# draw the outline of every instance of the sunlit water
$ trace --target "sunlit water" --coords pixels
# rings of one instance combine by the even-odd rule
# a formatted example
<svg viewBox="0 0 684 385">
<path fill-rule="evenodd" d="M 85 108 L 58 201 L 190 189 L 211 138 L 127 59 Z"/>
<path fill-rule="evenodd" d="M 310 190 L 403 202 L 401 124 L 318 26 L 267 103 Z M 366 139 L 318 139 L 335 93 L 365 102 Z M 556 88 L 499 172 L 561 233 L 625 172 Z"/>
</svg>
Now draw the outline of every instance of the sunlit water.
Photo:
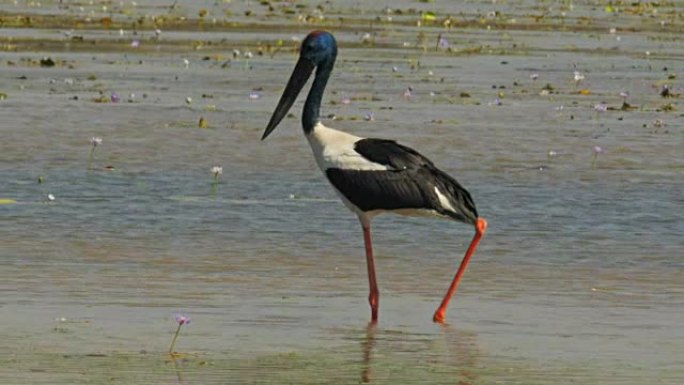
<svg viewBox="0 0 684 385">
<path fill-rule="evenodd" d="M 430 320 L 472 236 L 472 227 L 443 220 L 379 217 L 373 222 L 381 300 L 380 323 L 368 328 L 367 281 L 361 231 L 356 218 L 340 203 L 317 168 L 299 126 L 300 100 L 275 134 L 263 143 L 259 139 L 296 59 L 290 36 L 302 37 L 315 26 L 300 25 L 285 32 L 246 29 L 235 32 L 164 32 L 162 42 L 143 34 L 138 51 L 116 32 L 75 30 L 74 34 L 117 43 L 106 48 L 74 48 L 54 29 L 3 29 L 4 36 L 45 38 L 50 49 L 15 41 L 0 56 L 1 127 L 0 154 L 0 313 L 4 330 L 0 339 L 0 379 L 5 383 L 446 383 L 469 384 L 512 383 L 680 383 L 684 375 L 683 289 L 684 163 L 680 99 L 659 96 L 664 83 L 678 93 L 683 46 L 668 33 L 627 14 L 617 22 L 599 17 L 595 32 L 471 28 L 451 30 L 405 25 L 375 29 L 376 47 L 360 44 L 363 27 L 336 31 L 341 48 L 323 109 L 327 125 L 365 136 L 392 137 L 421 151 L 467 186 L 490 225 L 448 313 L 449 326 L 434 325 Z M 534 2 L 519 9 L 487 3 L 469 5 L 461 10 L 474 18 L 477 12 L 536 12 Z M 286 45 L 273 55 L 233 58 L 232 49 L 256 51 L 257 43 L 280 40 Z M 175 350 L 183 354 L 173 360 L 166 353 L 176 327 L 173 314 L 186 313 L 193 319 L 182 331 Z M 1 5 L 5 11 L 68 12 L 21 2 Z M 607 29 L 622 22 L 648 31 L 624 34 L 619 41 Z M 454 52 L 434 51 L 439 31 L 450 39 Z M 120 95 L 119 103 L 94 103 L 101 93 Z M 357 5 L 342 4 L 337 12 L 350 18 Z M 622 111 L 621 90 L 631 93 L 626 101 L 637 109 Z M 59 64 L 45 69 L 36 62 L 47 55 Z M 373 8 L 359 16 L 370 20 L 386 11 Z M 224 168 L 217 185 L 210 170 L 216 164 Z M 424 51 L 417 36 L 421 30 L 430 38 Z M 574 9 L 575 16 L 592 15 L 591 7 Z M 597 113 L 594 106 L 602 101 L 614 109 Z M 188 6 L 177 11 L 195 17 L 198 9 Z M 572 78 L 576 69 L 586 76 L 578 85 Z M 104 141 L 93 150 L 89 140 L 95 135 Z M 257 7 L 240 1 L 235 12 Z M 549 95 L 539 94 L 547 83 L 554 87 Z M 258 18 L 265 25 L 286 19 Z M 193 50 L 193 41 L 214 42 Z M 151 6 L 134 12 L 158 12 Z M 201 116 L 210 127 L 197 127 Z M 421 18 L 404 14 L 396 20 Z M 594 145 L 606 150 L 594 156 Z M 412 98 L 402 96 L 409 85 Z"/>
</svg>

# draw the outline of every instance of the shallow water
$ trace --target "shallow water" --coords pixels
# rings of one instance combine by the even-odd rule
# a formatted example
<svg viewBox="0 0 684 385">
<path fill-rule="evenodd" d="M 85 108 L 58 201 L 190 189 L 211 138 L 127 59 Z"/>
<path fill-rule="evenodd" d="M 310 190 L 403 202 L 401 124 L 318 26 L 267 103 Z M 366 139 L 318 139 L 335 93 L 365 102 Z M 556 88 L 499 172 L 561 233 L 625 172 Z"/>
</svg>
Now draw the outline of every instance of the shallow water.
<svg viewBox="0 0 684 385">
<path fill-rule="evenodd" d="M 20 28 L 3 13 L 0 89 L 2 114 L 0 150 L 0 291 L 0 313 L 5 331 L 0 342 L 0 378 L 3 383 L 460 383 L 555 383 L 676 384 L 684 378 L 683 287 L 683 131 L 679 97 L 663 98 L 659 93 L 665 83 L 678 95 L 684 46 L 674 37 L 682 25 L 675 6 L 641 14 L 627 5 L 615 16 L 592 4 L 574 5 L 562 25 L 558 9 L 551 9 L 548 24 L 531 22 L 549 4 L 532 2 L 516 4 L 396 3 L 391 24 L 384 8 L 337 1 L 325 9 L 326 20 L 305 24 L 286 12 L 270 14 L 254 2 L 183 4 L 171 14 L 189 19 L 166 23 L 158 40 L 148 28 L 134 35 L 78 18 L 103 18 L 102 5 L 117 9 L 113 23 L 167 12 L 162 1 L 129 8 L 104 3 L 59 9 L 57 2 L 1 2 L 2 12 L 52 14 L 61 26 Z M 341 47 L 322 113 L 336 116 L 325 124 L 364 136 L 392 137 L 421 151 L 467 186 L 490 227 L 451 305 L 447 326 L 434 325 L 430 319 L 473 233 L 466 225 L 437 220 L 379 216 L 373 223 L 381 301 L 380 323 L 368 328 L 367 283 L 360 226 L 333 194 L 314 162 L 298 124 L 301 99 L 276 133 L 263 143 L 259 139 L 296 59 L 291 36 L 301 38 L 312 28 L 332 28 Z M 415 26 L 421 15 L 405 10 L 410 7 L 455 15 L 462 28 L 446 30 L 437 25 Z M 165 353 L 176 327 L 172 314 L 183 312 L 193 319 L 181 332 L 175 360 Z M 234 25 L 195 22 L 203 7 L 220 20 L 234 20 Z M 452 51 L 434 50 L 440 31 L 451 41 Z M 375 17 L 385 21 L 372 26 L 374 45 L 360 42 Z M 85 37 L 83 42 L 66 37 L 75 17 L 85 24 L 69 34 Z M 214 186 L 210 168 L 222 164 L 220 182 Z M 255 52 L 254 58 L 232 57 L 232 49 Z M 122 98 L 118 103 L 95 101 L 114 92 Z M 625 90 L 633 110 L 620 110 Z M 54 58 L 55 67 L 40 67 L 42 57 Z M 612 109 L 598 113 L 593 107 L 602 101 Z M 93 135 L 104 140 L 90 155 Z M 577 85 L 573 79 L 575 69 L 587 77 Z M 256 12 L 250 19 L 237 16 L 249 8 Z M 402 97 L 407 86 L 414 88 L 410 100 Z M 553 88 L 549 95 L 539 94 L 548 82 Z M 606 150 L 594 158 L 594 145 Z M 197 127 L 201 116 L 210 127 Z"/>
</svg>

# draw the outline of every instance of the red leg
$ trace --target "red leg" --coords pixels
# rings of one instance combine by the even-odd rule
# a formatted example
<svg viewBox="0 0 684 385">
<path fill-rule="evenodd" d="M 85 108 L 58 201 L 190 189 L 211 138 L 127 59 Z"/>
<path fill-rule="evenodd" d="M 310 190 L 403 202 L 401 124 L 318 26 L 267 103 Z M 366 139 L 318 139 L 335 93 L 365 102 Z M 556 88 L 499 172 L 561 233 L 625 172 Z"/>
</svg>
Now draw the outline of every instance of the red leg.
<svg viewBox="0 0 684 385">
<path fill-rule="evenodd" d="M 369 300 L 372 314 L 371 323 L 373 324 L 377 323 L 379 303 L 379 293 L 377 285 L 372 248 L 372 242 L 371 237 L 370 224 L 366 225 L 362 225 L 363 229 L 365 247 L 369 282 L 370 289 Z"/>
<path fill-rule="evenodd" d="M 476 232 L 467 251 L 451 284 L 439 307 L 434 314 L 433 321 L 439 323 L 444 323 L 446 315 L 447 308 L 450 300 L 454 294 L 461 278 L 466 269 L 468 263 L 486 230 L 487 226 L 486 220 L 482 218 L 478 218 L 476 224 Z"/>
</svg>

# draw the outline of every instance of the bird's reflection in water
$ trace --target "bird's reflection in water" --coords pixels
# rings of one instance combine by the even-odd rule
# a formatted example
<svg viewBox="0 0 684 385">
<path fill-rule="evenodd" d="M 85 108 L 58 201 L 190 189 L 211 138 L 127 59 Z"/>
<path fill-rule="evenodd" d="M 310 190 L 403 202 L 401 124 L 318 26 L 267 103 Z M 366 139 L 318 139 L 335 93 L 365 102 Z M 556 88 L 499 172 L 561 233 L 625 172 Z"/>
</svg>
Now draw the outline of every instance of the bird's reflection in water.
<svg viewBox="0 0 684 385">
<path fill-rule="evenodd" d="M 435 342 L 443 343 L 443 364 L 454 368 L 461 378 L 458 382 L 459 385 L 469 385 L 478 381 L 478 377 L 477 368 L 480 366 L 478 362 L 482 354 L 478 347 L 476 335 L 472 332 L 463 331 L 452 325 L 448 324 L 442 324 L 441 327 L 440 339 L 436 339 Z"/>
<path fill-rule="evenodd" d="M 361 379 L 363 383 L 370 383 L 372 379 L 372 364 L 371 366 L 373 350 L 376 342 L 375 337 L 377 324 L 373 322 L 369 322 L 366 328 L 366 338 L 362 341 L 363 361 Z"/>
<path fill-rule="evenodd" d="M 382 380 L 388 380 L 380 374 L 374 373 L 374 354 L 380 343 L 380 350 L 390 354 L 382 354 L 386 358 L 391 355 L 387 350 L 399 353 L 409 353 L 417 355 L 414 368 L 419 372 L 425 370 L 426 374 L 436 369 L 445 374 L 452 373 L 454 382 L 460 385 L 467 385 L 477 382 L 478 376 L 479 359 L 482 355 L 478 347 L 475 334 L 460 330 L 451 325 L 446 324 L 440 325 L 440 333 L 430 335 L 426 341 L 426 335 L 422 333 L 411 334 L 389 330 L 379 329 L 377 325 L 371 322 L 365 328 L 365 338 L 361 340 L 362 355 L 361 382 L 367 384 Z"/>
</svg>

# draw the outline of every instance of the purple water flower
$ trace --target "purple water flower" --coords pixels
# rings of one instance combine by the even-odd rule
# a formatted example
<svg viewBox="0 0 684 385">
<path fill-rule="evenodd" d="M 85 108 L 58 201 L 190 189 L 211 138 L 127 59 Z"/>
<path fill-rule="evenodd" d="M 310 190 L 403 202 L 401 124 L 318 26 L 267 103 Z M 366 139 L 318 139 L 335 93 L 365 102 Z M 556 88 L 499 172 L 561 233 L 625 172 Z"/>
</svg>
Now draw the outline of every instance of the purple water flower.
<svg viewBox="0 0 684 385">
<path fill-rule="evenodd" d="M 374 121 L 374 113 L 372 112 L 367 112 L 365 115 L 364 120 L 369 121 Z"/>
<path fill-rule="evenodd" d="M 118 93 L 114 92 L 112 92 L 110 96 L 110 99 L 112 103 L 116 103 L 120 102 L 120 97 Z"/>
<path fill-rule="evenodd" d="M 447 39 L 440 34 L 439 33 L 437 44 L 437 49 L 439 49 L 446 50 L 450 48 L 450 45 Z"/>
<path fill-rule="evenodd" d="M 602 102 L 595 105 L 593 106 L 594 110 L 600 113 L 605 112 L 607 111 L 608 107 L 605 103 Z"/>
<path fill-rule="evenodd" d="M 131 47 L 134 48 L 138 48 L 140 45 L 140 40 L 136 40 L 138 39 L 131 41 Z"/>
<path fill-rule="evenodd" d="M 95 147 L 101 144 L 102 144 L 102 138 L 98 137 L 92 137 L 91 140 L 91 144 Z"/>
<path fill-rule="evenodd" d="M 249 98 L 251 100 L 257 100 L 261 98 L 261 94 L 257 92 L 253 91 L 251 93 L 250 91 Z"/>
<path fill-rule="evenodd" d="M 500 96 L 498 96 L 492 101 L 487 103 L 489 104 L 486 105 L 491 106 L 501 106 L 503 104 L 501 100 Z"/>
<path fill-rule="evenodd" d="M 186 315 L 182 314 L 176 314 L 175 317 L 176 322 L 180 325 L 189 324 L 190 322 L 190 317 Z"/>
<path fill-rule="evenodd" d="M 341 99 L 340 103 L 344 105 L 349 105 L 351 102 L 351 98 L 346 96 Z"/>
<path fill-rule="evenodd" d="M 180 332 L 182 326 L 190 323 L 190 317 L 186 315 L 182 314 L 176 314 L 175 319 L 178 325 L 170 346 L 169 350 L 169 354 L 173 355 L 176 354 L 174 351 L 175 344 Z"/>
</svg>

